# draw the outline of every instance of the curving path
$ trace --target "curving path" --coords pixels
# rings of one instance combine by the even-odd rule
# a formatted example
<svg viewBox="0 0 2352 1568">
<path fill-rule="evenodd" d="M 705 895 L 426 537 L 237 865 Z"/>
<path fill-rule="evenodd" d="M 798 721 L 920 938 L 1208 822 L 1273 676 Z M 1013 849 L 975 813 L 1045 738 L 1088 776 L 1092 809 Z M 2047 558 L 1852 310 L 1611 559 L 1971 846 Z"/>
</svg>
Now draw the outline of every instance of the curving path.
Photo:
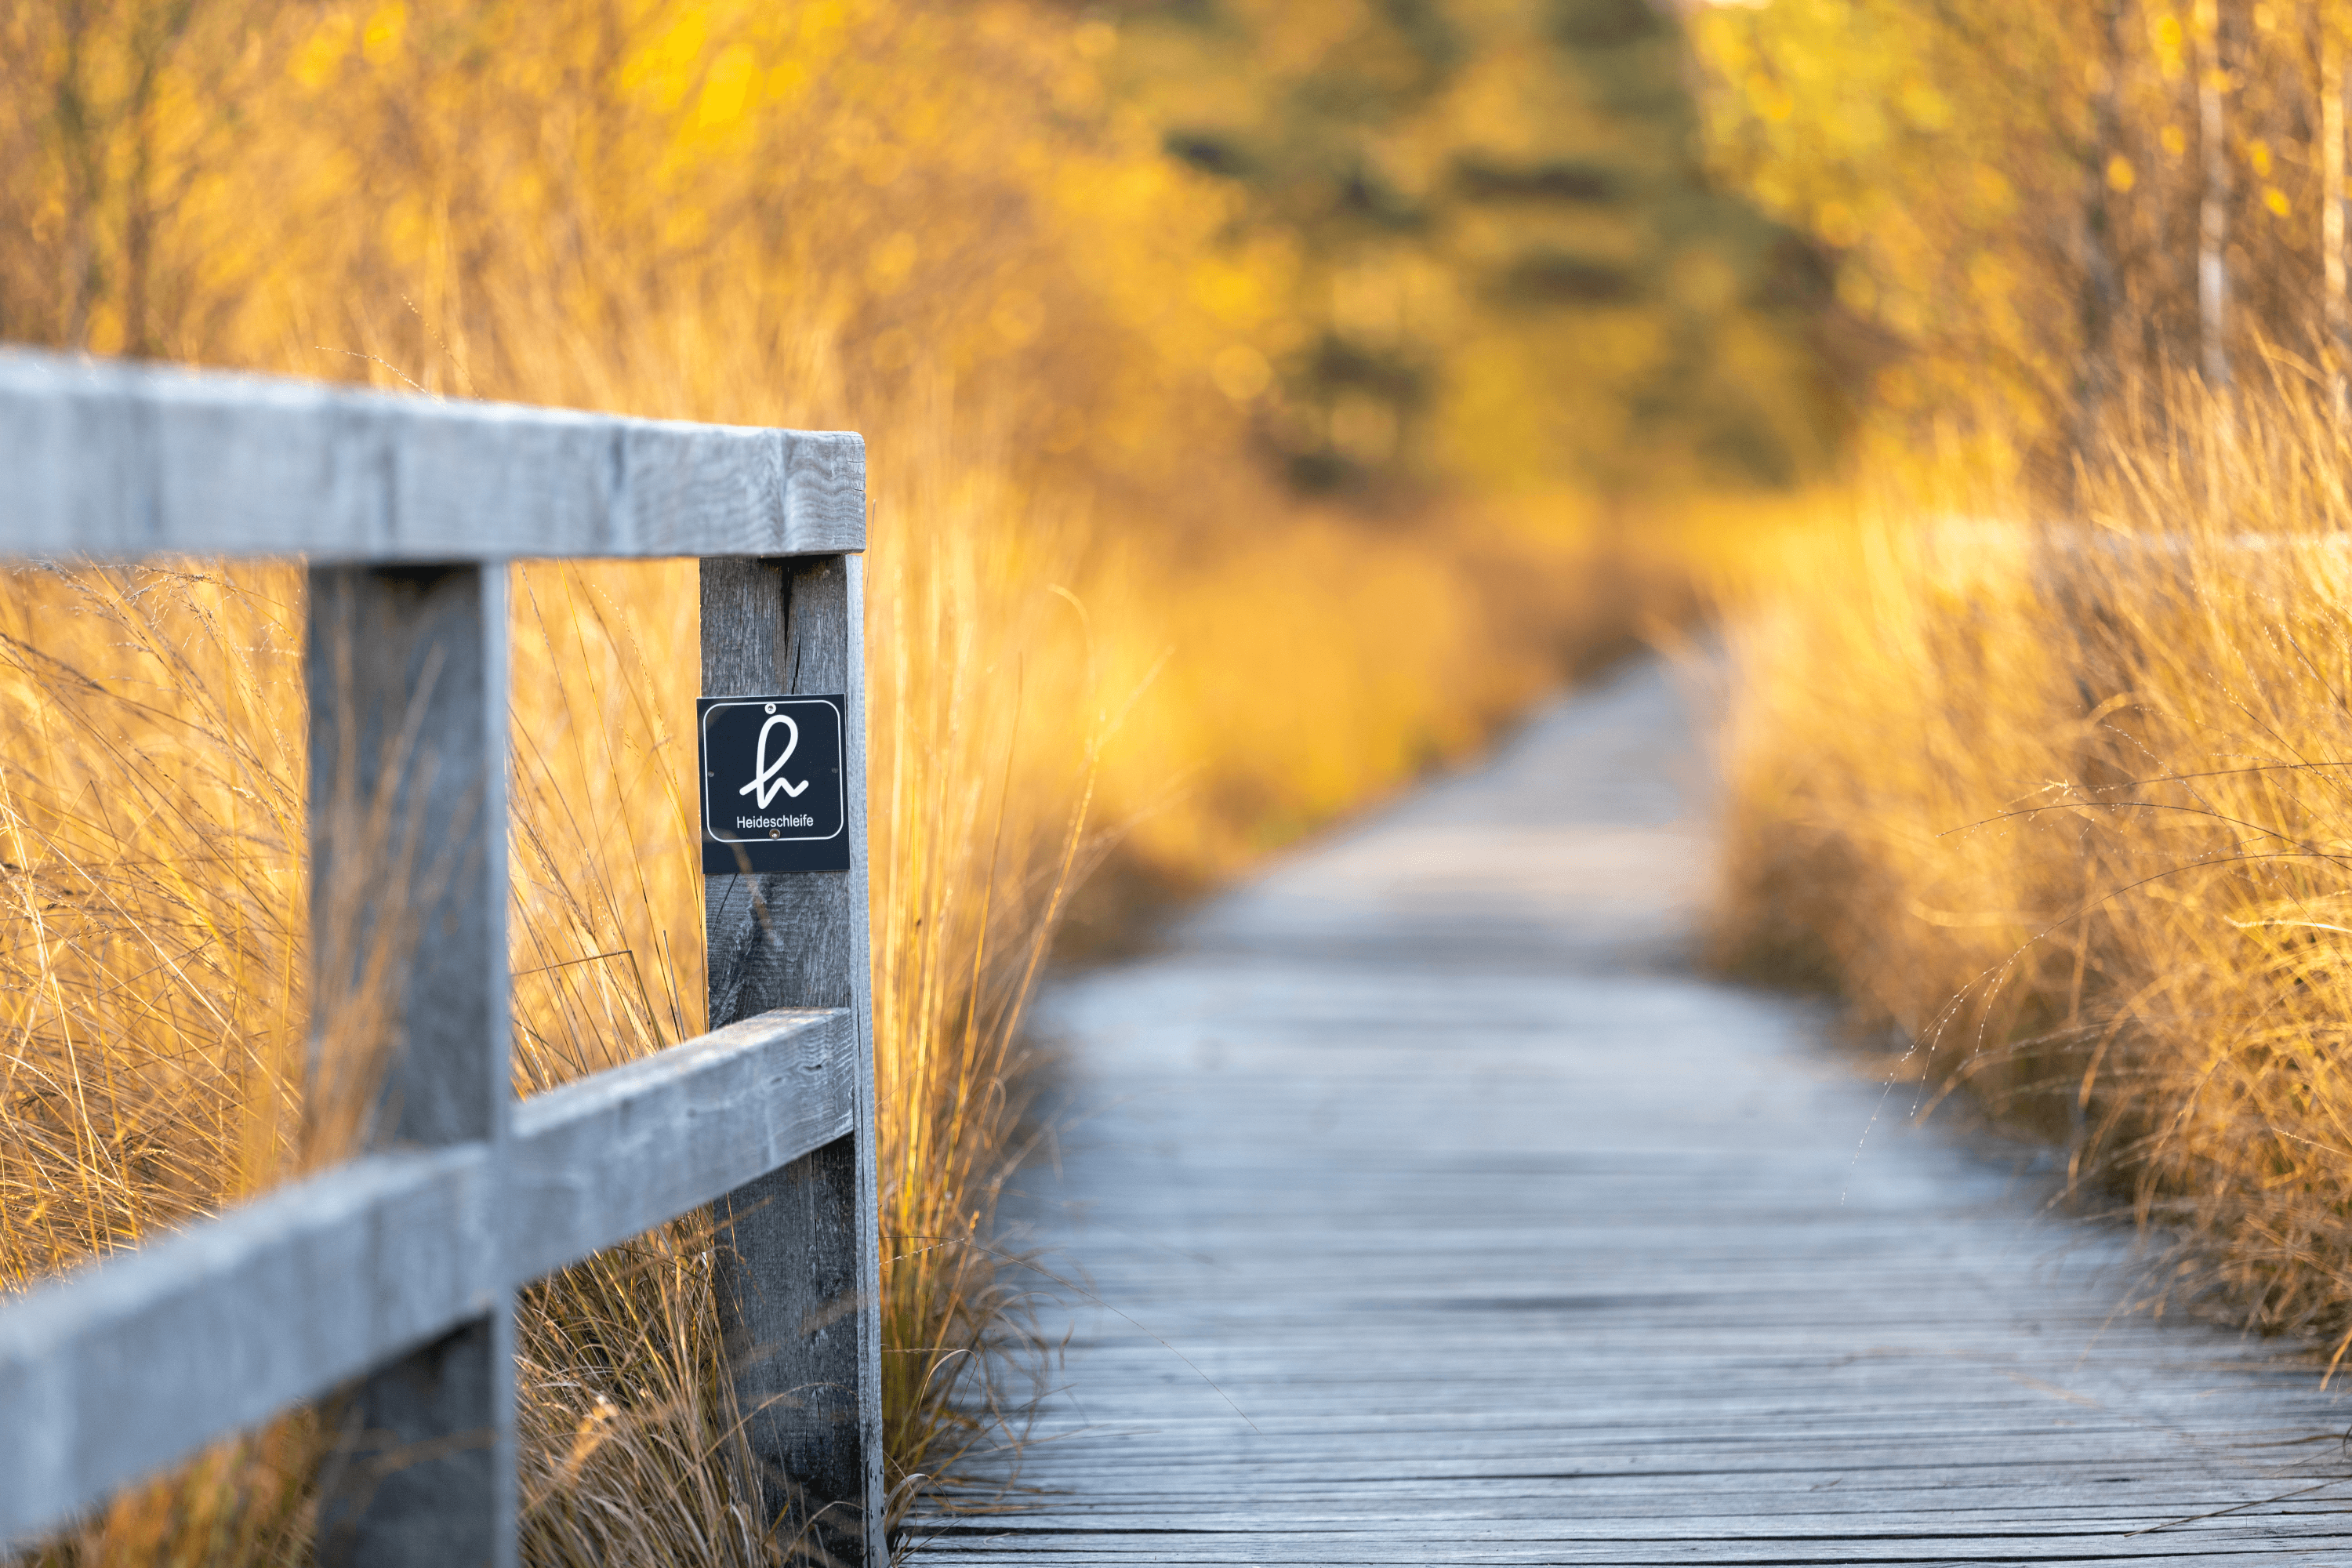
<svg viewBox="0 0 2352 1568">
<path fill-rule="evenodd" d="M 1287 860 L 1198 914 L 1158 956 L 1062 984 L 1045 1013 L 1070 1053 L 1070 1130 L 1019 1200 L 1044 1246 L 1099 1300 L 1065 1291 L 1045 1315 L 1072 1337 L 1022 1465 L 1031 1508 L 919 1524 L 926 1564 L 1923 1563 L 2352 1562 L 2352 1408 L 2278 1347 L 2118 1310 L 2134 1283 L 2126 1240 L 2044 1213 L 2033 1182 L 1920 1130 L 1818 1045 L 1823 1016 L 1806 1005 L 1697 977 L 1685 956 L 1710 862 L 1703 767 L 1670 679 L 1649 665 L 1551 709 L 1489 764 Z"/>
</svg>

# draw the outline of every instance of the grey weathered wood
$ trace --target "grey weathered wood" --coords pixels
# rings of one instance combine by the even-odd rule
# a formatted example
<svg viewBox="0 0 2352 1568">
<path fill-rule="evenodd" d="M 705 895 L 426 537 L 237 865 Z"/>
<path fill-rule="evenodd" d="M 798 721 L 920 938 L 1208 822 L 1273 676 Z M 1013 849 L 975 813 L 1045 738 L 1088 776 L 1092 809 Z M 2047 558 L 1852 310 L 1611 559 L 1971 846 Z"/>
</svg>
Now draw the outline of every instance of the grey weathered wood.
<svg viewBox="0 0 2352 1568">
<path fill-rule="evenodd" d="M 797 554 L 864 549 L 864 445 L 858 436 L 696 425 L 360 391 L 310 383 L 0 350 L 0 556 L 105 559 L 165 554 L 308 556 L 310 560 L 474 561 L 541 557 Z"/>
<path fill-rule="evenodd" d="M 854 1013 L 838 1010 L 775 1010 L 733 1023 L 667 1051 L 527 1100 L 517 1106 L 508 1177 L 507 1256 L 519 1279 L 542 1275 L 719 1197 L 751 1177 L 777 1169 L 854 1133 L 856 1122 L 860 1048 Z"/>
<path fill-rule="evenodd" d="M 1035 1278 L 1045 1335 L 1072 1334 L 1021 1449 L 1008 1512 L 957 1518 L 934 1506 L 909 1529 L 925 1564 L 1600 1564 L 2352 1560 L 2352 1489 L 2341 1444 L 2352 1404 L 2292 1348 L 2128 1310 L 2138 1281 L 2128 1237 L 2043 1208 L 2049 1181 L 1907 1123 L 1908 1095 L 1887 1098 L 1832 1047 L 1825 1011 L 1692 973 L 1688 954 L 1712 860 L 1703 763 L 1664 673 L 1649 668 L 1539 716 L 1495 762 L 1294 856 L 1196 914 L 1151 958 L 1061 980 L 1042 1001 L 1072 1100 L 1053 1165 L 1024 1173 L 1008 1212 L 1059 1279 Z"/>
<path fill-rule="evenodd" d="M 308 587 L 314 1081 L 351 1089 L 373 1080 L 379 1105 L 362 1134 L 381 1147 L 485 1144 L 494 1167 L 504 1157 L 510 1099 L 506 915 L 507 602 L 504 564 L 313 567 Z M 322 1563 L 362 1568 L 423 1568 L 433 1563 L 513 1563 L 517 1546 L 511 1286 L 501 1283 L 481 1314 L 368 1375 L 338 1412 L 339 1437 L 321 1476 L 317 1548 Z M 368 1035 L 381 1037 L 379 1071 L 361 1076 L 340 1065 Z"/>
<path fill-rule="evenodd" d="M 854 435 L 735 429 L 412 398 L 0 350 L 0 557 L 92 561 L 162 554 L 305 555 L 310 572 L 314 1042 L 309 1108 L 321 1148 L 376 1151 L 313 1180 L 0 1309 L 0 1542 L 58 1525 L 115 1485 L 357 1373 L 319 1494 L 319 1557 L 330 1564 L 511 1564 L 515 1556 L 513 1286 L 716 1198 L 732 1220 L 733 1349 L 756 1454 L 826 1552 L 884 1563 L 872 1073 L 866 988 L 859 563 L 865 533 L 862 440 Z M 741 563 L 733 581 L 765 583 L 763 690 L 793 678 L 849 694 L 846 771 L 854 873 L 754 889 L 762 942 L 714 952 L 716 1031 L 671 1052 L 566 1088 L 511 1113 L 507 1053 L 505 563 L 514 557 L 679 554 L 804 558 L 796 568 Z M 768 994 L 815 1010 L 769 1014 Z"/>
<path fill-rule="evenodd" d="M 501 1297 L 490 1163 L 486 1145 L 370 1155 L 36 1290 L 0 1312 L 0 1542 L 58 1524 L 113 1489 L 183 1456 L 208 1439 L 249 1425 L 484 1312 Z"/>
<path fill-rule="evenodd" d="M 37 1289 L 0 1313 L 0 1542 L 24 1538 L 199 1447 L 483 1317 L 506 1289 L 623 1240 L 839 1138 L 855 1121 L 859 1045 L 846 1011 L 764 1014 L 517 1105 L 501 1176 L 486 1142 L 369 1154 Z"/>
<path fill-rule="evenodd" d="M 750 1459 L 761 1478 L 767 1509 L 791 1536 L 805 1530 L 832 1556 L 880 1568 L 887 1562 L 880 1426 L 879 1292 L 867 954 L 861 562 L 848 556 L 799 561 L 706 560 L 701 574 L 703 689 L 706 696 L 847 692 L 845 773 L 852 858 L 851 871 L 709 877 L 705 883 L 710 1017 L 714 1023 L 777 1006 L 848 1007 L 856 1020 L 862 1065 L 856 1133 L 741 1188 L 715 1209 L 726 1235 L 720 1299 Z"/>
</svg>

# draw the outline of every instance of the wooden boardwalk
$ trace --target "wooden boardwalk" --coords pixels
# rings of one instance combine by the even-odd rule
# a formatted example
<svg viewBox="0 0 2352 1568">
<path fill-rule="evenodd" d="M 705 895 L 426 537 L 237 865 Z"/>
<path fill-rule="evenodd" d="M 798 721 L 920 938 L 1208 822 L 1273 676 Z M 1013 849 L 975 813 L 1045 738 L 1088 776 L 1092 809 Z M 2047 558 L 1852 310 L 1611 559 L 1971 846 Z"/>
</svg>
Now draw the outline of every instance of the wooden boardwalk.
<svg viewBox="0 0 2352 1568">
<path fill-rule="evenodd" d="M 1517 1564 L 2242 1563 L 2251 1556 L 2352 1564 L 2352 1402 L 2320 1391 L 2313 1363 L 2217 1330 L 2119 1310 L 2136 1282 L 2127 1239 L 2046 1213 L 2040 1182 L 1920 1130 L 1822 1047 L 1817 1010 L 1693 975 L 1685 952 L 1708 868 L 1702 770 L 1671 684 L 1653 667 L 1554 709 L 1491 764 L 1293 858 L 1201 913 L 1160 956 L 1066 983 L 1047 1008 L 1071 1055 L 1072 1123 L 1055 1168 L 1030 1173 L 1022 1203 L 1058 1268 L 1087 1281 L 1097 1300 L 1064 1290 L 1045 1316 L 1072 1333 L 1055 1394 L 1023 1454 L 1025 1511 L 923 1522 L 923 1563 Z"/>
</svg>

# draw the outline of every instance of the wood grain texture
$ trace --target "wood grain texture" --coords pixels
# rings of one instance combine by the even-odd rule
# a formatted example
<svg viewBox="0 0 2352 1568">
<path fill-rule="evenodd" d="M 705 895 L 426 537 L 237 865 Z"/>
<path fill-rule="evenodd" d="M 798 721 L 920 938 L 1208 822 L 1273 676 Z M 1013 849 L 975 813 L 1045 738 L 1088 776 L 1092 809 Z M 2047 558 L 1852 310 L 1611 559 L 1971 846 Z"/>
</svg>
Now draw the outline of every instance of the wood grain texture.
<svg viewBox="0 0 2352 1568">
<path fill-rule="evenodd" d="M 491 1157 L 486 1144 L 371 1155 L 38 1289 L 0 1311 L 0 1541 L 16 1540 L 52 1524 L 215 1436 L 253 1424 L 488 1311 L 503 1292 Z"/>
<path fill-rule="evenodd" d="M 313 973 L 311 1113 L 379 1153 L 0 1310 L 0 1541 L 52 1525 L 131 1476 L 362 1369 L 319 1487 L 317 1554 L 329 1565 L 512 1564 L 516 1552 L 512 1286 L 730 1190 L 740 1233 L 769 1233 L 735 1261 L 739 1293 L 764 1316 L 735 1337 L 738 1363 L 789 1374 L 755 1410 L 752 1435 L 828 1548 L 882 1562 L 871 1058 L 862 868 L 811 898 L 744 887 L 761 942 L 743 942 L 721 1023 L 763 1009 L 754 994 L 789 987 L 827 1011 L 751 1021 L 532 1106 L 510 1139 L 506 950 L 506 560 L 533 555 L 753 555 L 803 559 L 796 601 L 772 560 L 744 568 L 769 588 L 764 651 L 772 670 L 817 672 L 853 695 L 847 775 L 856 855 L 864 856 L 858 563 L 865 534 L 863 443 L 856 436 L 732 429 L 423 399 L 0 350 L 0 556 L 59 560 L 255 554 L 309 558 Z M 342 1295 L 311 1278 L 323 1258 Z"/>
<path fill-rule="evenodd" d="M 313 1031 L 383 1038 L 380 1111 L 371 1133 L 378 1143 L 437 1145 L 475 1139 L 502 1140 L 510 1100 L 506 921 L 507 597 L 504 566 L 316 567 L 309 575 L 308 648 L 313 949 L 317 975 Z M 332 1066 L 372 1047 L 345 1037 L 313 1039 L 313 1058 Z"/>
<path fill-rule="evenodd" d="M 307 679 L 310 689 L 314 1082 L 364 1093 L 359 1058 L 380 1061 L 380 1105 L 364 1135 L 381 1148 L 485 1142 L 496 1163 L 506 1144 L 510 1091 L 506 922 L 507 602 L 505 565 L 315 566 L 309 574 Z M 425 1568 L 433 1563 L 512 1564 L 517 1526 L 511 1299 L 501 1289 L 484 1313 L 369 1374 L 338 1409 L 336 1446 L 321 1473 L 317 1551 L 330 1568 Z"/>
<path fill-rule="evenodd" d="M 835 1141 L 852 1123 L 861 1049 L 850 1015 L 837 1011 L 763 1015 L 520 1103 L 502 1159 L 485 1142 L 371 1154 L 41 1288 L 0 1310 L 0 1542 L 29 1535 L 202 1445 L 483 1320 L 510 1288 L 685 1211 L 799 1152 Z"/>
<path fill-rule="evenodd" d="M 2051 1175 L 1907 1122 L 1909 1106 L 1830 1048 L 1824 1010 L 1696 976 L 1688 956 L 1713 856 L 1706 767 L 1669 683 L 1653 668 L 1544 714 L 1491 763 L 1293 857 L 1200 912 L 1150 959 L 1061 981 L 1044 1000 L 1040 1032 L 1066 1045 L 1059 1148 L 1022 1177 L 1010 1211 L 1043 1249 L 1044 1331 L 1072 1336 L 1018 1462 L 1007 1513 L 924 1518 L 917 1562 L 936 1564 L 1611 1564 L 2352 1562 L 2351 1401 L 2320 1387 L 2320 1365 L 2285 1348 L 2133 1309 L 2147 1289 L 2128 1235 L 2050 1208 Z"/>
<path fill-rule="evenodd" d="M 0 350 L 0 555 L 61 559 L 182 554 L 420 562 L 594 556 L 794 555 L 864 549 L 864 444 L 858 436 L 705 426 L 360 391 L 311 383 Z"/>
<path fill-rule="evenodd" d="M 782 1005 L 847 1008 L 856 1022 L 860 1066 L 855 1133 L 745 1186 L 717 1205 L 717 1218 L 733 1243 L 722 1258 L 721 1301 L 747 1441 L 772 1515 L 784 1518 L 788 1536 L 806 1528 L 832 1556 L 880 1568 L 885 1562 L 880 1434 L 879 1291 L 867 942 L 861 562 L 852 555 L 792 562 L 706 560 L 701 575 L 704 695 L 710 696 L 847 692 L 845 775 L 852 869 L 706 879 L 710 1017 L 716 1022 Z"/>
<path fill-rule="evenodd" d="M 859 1053 L 853 1013 L 835 1010 L 782 1010 L 753 1016 L 658 1054 L 527 1100 L 517 1107 L 508 1169 L 507 1256 L 518 1279 L 545 1274 L 650 1228 L 855 1131 Z"/>
</svg>

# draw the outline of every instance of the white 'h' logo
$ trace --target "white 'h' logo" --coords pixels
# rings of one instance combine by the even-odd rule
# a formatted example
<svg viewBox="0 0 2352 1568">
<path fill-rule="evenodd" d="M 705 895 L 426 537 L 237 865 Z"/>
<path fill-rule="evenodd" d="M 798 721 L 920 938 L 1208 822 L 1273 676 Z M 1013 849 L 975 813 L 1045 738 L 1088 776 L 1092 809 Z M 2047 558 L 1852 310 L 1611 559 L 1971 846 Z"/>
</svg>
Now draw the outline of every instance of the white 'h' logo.
<svg viewBox="0 0 2352 1568">
<path fill-rule="evenodd" d="M 754 778 L 740 788 L 739 795 L 755 795 L 757 809 L 767 810 L 778 790 L 796 800 L 809 786 L 810 780 L 793 784 L 780 777 L 783 765 L 797 748 L 798 728 L 793 720 L 785 714 L 775 714 L 766 719 L 757 739 Z M 784 750 L 771 763 L 765 755 L 770 733 L 780 724 L 787 728 L 788 736 Z"/>
</svg>

